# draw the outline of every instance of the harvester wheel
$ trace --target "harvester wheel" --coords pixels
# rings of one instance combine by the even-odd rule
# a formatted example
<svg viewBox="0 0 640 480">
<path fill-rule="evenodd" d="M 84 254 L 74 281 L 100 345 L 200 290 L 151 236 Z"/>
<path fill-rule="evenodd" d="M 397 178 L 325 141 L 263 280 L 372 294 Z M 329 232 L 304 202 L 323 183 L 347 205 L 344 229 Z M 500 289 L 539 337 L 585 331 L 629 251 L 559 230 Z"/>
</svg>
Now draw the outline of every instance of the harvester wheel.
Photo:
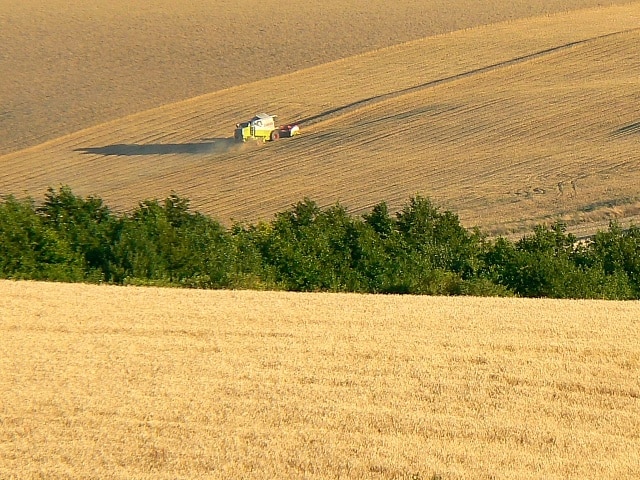
<svg viewBox="0 0 640 480">
<path fill-rule="evenodd" d="M 271 141 L 275 141 L 279 139 L 280 138 L 280 134 L 279 130 L 275 130 L 271 132 L 271 136 L 270 137 Z"/>
</svg>

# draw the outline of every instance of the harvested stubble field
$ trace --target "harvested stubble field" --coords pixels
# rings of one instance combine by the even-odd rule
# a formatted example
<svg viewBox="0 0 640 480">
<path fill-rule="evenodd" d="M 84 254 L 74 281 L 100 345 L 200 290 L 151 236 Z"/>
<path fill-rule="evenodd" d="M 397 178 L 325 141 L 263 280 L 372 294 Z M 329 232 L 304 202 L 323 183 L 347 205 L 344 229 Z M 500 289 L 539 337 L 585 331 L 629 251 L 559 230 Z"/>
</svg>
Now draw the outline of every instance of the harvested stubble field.
<svg viewBox="0 0 640 480">
<path fill-rule="evenodd" d="M 474 26 L 574 9 L 602 5 L 600 0 L 558 0 L 497 2 L 493 0 L 406 0 L 391 2 L 384 0 L 320 0 L 287 5 L 278 0 L 263 0 L 261 9 L 229 0 L 192 0 L 185 2 L 164 0 L 0 0 L 0 154 L 37 144 L 77 130 L 148 109 L 259 79 L 273 76 L 407 41 Z M 608 0 L 605 4 L 625 4 L 630 0 Z"/>
<path fill-rule="evenodd" d="M 307 294 L 239 291 L 233 292 L 55 284 L 1 281 L 0 286 L 0 478 L 120 478 L 124 479 L 261 478 L 313 478 L 430 479 L 494 478 L 509 479 L 637 479 L 640 475 L 640 303 L 622 302 L 376 296 L 341 294 Z"/>
<path fill-rule="evenodd" d="M 82 115 L 47 120 L 40 140 L 84 126 L 89 127 L 0 157 L 5 172 L 0 178 L 0 192 L 40 197 L 48 186 L 67 184 L 79 195 L 96 194 L 117 209 L 128 209 L 144 198 L 163 198 L 172 191 L 191 199 L 193 207 L 224 222 L 265 220 L 307 195 L 325 206 L 339 201 L 357 214 L 384 200 L 395 210 L 416 193 L 431 197 L 438 204 L 459 213 L 466 226 L 480 225 L 490 233 L 506 234 L 525 231 L 533 224 L 560 219 L 586 232 L 605 226 L 610 218 L 634 218 L 639 212 L 638 102 L 640 1 L 517 20 L 524 15 L 582 7 L 590 2 L 566 2 L 526 10 L 522 1 L 497 9 L 489 2 L 434 5 L 395 1 L 387 15 L 379 17 L 369 11 L 378 22 L 357 21 L 358 1 L 341 11 L 335 2 L 326 2 L 327 17 L 287 13 L 275 24 L 283 32 L 302 30 L 311 44 L 297 51 L 300 43 L 268 30 L 261 32 L 279 46 L 271 53 L 247 57 L 235 51 L 252 51 L 253 36 L 233 35 L 245 39 L 235 48 L 230 45 L 210 61 L 163 76 L 161 67 L 145 74 L 163 86 L 162 93 L 143 95 L 141 103 L 126 92 L 127 79 L 117 75 L 118 70 L 104 66 L 120 104 L 92 117 L 93 121 L 133 113 L 93 127 Z M 262 110 L 278 113 L 283 121 L 302 121 L 303 135 L 293 141 L 237 149 L 229 140 L 234 123 Z M 165 35 L 147 50 L 166 59 L 191 59 L 176 35 Z M 215 32 L 219 40 L 239 23 L 229 22 L 231 5 L 223 4 L 213 16 L 228 29 Z M 350 30 L 352 37 L 339 41 L 320 28 L 326 18 L 337 21 L 335 30 Z M 397 45 L 402 40 L 488 22 L 492 14 L 511 21 L 433 35 Z M 147 12 L 151 17 L 173 18 L 169 4 L 152 13 L 134 9 L 128 24 Z M 299 68 L 384 45 L 392 46 L 305 69 Z M 206 8 L 197 2 L 179 19 L 194 18 Z M 37 137 L 8 138 L 9 147 L 31 144 Z M 96 25 L 115 21 L 118 6 L 112 6 Z M 234 87 L 219 59 L 227 59 L 238 83 Z M 378 41 L 361 29 L 377 27 Z M 292 72 L 250 83 L 240 83 L 282 72 Z M 100 90 L 93 98 L 103 100 L 111 95 Z M 248 15 L 246 25 L 263 25 L 259 22 Z M 163 106 L 133 114 L 155 103 Z M 300 52 L 317 52 L 311 60 Z M 192 53 L 202 61 L 203 50 Z M 183 102 L 164 104 L 188 96 Z M 59 109 L 44 110 L 53 116 Z M 436 16 L 426 14 L 432 6 Z"/>
</svg>

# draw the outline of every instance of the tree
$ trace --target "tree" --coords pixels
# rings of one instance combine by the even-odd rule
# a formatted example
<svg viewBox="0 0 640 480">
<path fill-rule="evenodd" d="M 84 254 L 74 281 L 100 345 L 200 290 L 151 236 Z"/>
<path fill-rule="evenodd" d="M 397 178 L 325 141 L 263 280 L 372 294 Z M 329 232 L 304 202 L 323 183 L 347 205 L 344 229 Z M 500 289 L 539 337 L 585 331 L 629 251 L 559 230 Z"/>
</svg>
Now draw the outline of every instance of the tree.
<svg viewBox="0 0 640 480">
<path fill-rule="evenodd" d="M 0 205 L 0 276 L 7 278 L 15 278 L 41 280 L 66 281 L 74 282 L 84 280 L 84 263 L 81 255 L 74 252 L 67 241 L 59 236 L 55 230 L 48 227 L 36 213 L 33 201 L 29 199 L 20 201 L 11 196 L 5 198 Z"/>
<path fill-rule="evenodd" d="M 45 225 L 55 230 L 58 236 L 69 244 L 70 248 L 84 259 L 86 272 L 84 276 L 107 281 L 112 280 L 113 274 L 112 269 L 113 257 L 111 249 L 114 233 L 117 227 L 117 223 L 110 211 L 100 198 L 94 197 L 81 198 L 73 194 L 69 186 L 61 186 L 58 191 L 52 188 L 48 189 L 44 203 L 36 210 Z"/>
<path fill-rule="evenodd" d="M 194 287 L 219 288 L 229 286 L 229 274 L 233 260 L 231 256 L 231 237 L 220 224 L 198 213 L 190 213 L 189 208 L 189 201 L 173 194 L 162 203 L 156 200 L 144 200 L 133 213 L 123 219 L 114 244 L 114 251 L 119 270 L 119 281 L 130 279 L 157 281 Z"/>
</svg>

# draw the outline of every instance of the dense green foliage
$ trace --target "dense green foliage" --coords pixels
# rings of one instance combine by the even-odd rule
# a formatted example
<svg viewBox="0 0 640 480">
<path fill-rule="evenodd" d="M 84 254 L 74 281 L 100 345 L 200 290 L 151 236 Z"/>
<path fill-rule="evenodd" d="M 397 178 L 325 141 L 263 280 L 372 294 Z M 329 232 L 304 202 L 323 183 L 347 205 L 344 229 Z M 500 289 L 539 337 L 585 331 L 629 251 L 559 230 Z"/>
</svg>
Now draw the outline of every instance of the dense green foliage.
<svg viewBox="0 0 640 480">
<path fill-rule="evenodd" d="M 270 221 L 248 226 L 238 224 L 229 229 L 208 217 L 190 211 L 188 201 L 173 194 L 163 201 L 144 201 L 130 214 L 114 214 L 99 198 L 75 196 L 67 186 L 48 190 L 42 205 L 8 196 L 0 204 L 0 278 L 143 284 L 205 288 L 237 288 L 386 293 L 464 295 L 512 295 L 532 297 L 635 299 L 640 298 L 640 228 L 623 230 L 614 224 L 587 242 L 579 242 L 559 223 L 550 228 L 541 226 L 515 243 L 503 238 L 491 240 L 478 231 L 463 228 L 455 214 L 437 209 L 427 198 L 413 197 L 401 211 L 391 215 L 383 202 L 361 217 L 351 216 L 340 204 L 323 209 L 307 198 Z"/>
</svg>

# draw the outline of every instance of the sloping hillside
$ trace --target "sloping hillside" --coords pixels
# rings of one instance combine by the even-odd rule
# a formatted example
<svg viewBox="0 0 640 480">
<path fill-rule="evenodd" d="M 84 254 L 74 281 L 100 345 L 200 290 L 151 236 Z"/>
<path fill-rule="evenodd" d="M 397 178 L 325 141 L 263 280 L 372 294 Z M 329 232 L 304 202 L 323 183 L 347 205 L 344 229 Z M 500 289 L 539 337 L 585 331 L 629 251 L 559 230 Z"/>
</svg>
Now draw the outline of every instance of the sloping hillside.
<svg viewBox="0 0 640 480">
<path fill-rule="evenodd" d="M 281 74 L 409 40 L 484 24 L 602 4 L 597 0 L 515 0 L 498 4 L 492 0 L 406 0 L 390 2 L 383 0 L 322 0 L 288 3 L 272 0 L 262 0 L 261 8 L 228 0 L 192 0 L 185 2 L 164 0 L 0 0 L 0 154 L 37 144 L 80 129 L 137 112 L 258 79 Z M 610 0 L 606 3 L 624 3 L 629 0 Z"/>
<path fill-rule="evenodd" d="M 384 199 L 395 208 L 417 192 L 458 213 L 467 225 L 480 225 L 497 233 L 508 233 L 537 222 L 558 217 L 573 223 L 606 221 L 609 215 L 632 216 L 637 212 L 638 156 L 636 131 L 638 90 L 640 2 L 625 6 L 601 8 L 481 27 L 423 39 L 285 75 L 216 92 L 93 127 L 1 158 L 7 172 L 0 180 L 0 192 L 39 195 L 50 185 L 69 184 L 77 194 L 98 194 L 115 208 L 129 208 L 143 198 L 166 196 L 172 190 L 191 199 L 194 207 L 221 220 L 253 221 L 267 217 L 307 195 L 325 205 L 340 201 L 357 213 Z M 236 147 L 229 139 L 234 123 L 259 110 L 277 112 L 283 121 L 301 121 L 304 133 L 300 138 L 259 146 Z"/>
</svg>

